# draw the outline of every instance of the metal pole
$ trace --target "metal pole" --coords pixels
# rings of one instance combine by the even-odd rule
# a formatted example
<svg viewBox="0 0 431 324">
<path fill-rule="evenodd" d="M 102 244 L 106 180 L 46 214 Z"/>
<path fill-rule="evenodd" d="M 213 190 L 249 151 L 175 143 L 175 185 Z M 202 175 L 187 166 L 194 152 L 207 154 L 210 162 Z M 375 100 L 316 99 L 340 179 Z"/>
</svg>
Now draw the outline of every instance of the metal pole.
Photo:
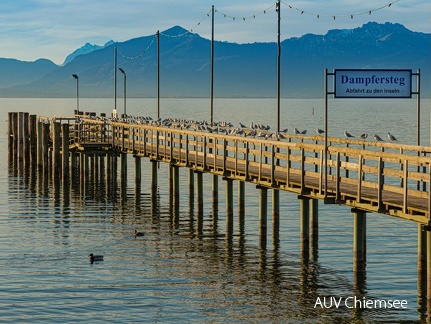
<svg viewBox="0 0 431 324">
<path fill-rule="evenodd" d="M 214 5 L 212 5 L 212 24 L 211 43 L 211 62 L 210 81 L 210 122 L 213 123 L 213 89 L 214 69 Z"/>
<path fill-rule="evenodd" d="M 160 118 L 160 36 L 159 29 L 156 34 L 157 36 L 157 118 Z"/>
<path fill-rule="evenodd" d="M 419 147 L 420 143 L 420 69 L 417 69 L 417 109 L 417 144 Z"/>
<path fill-rule="evenodd" d="M 117 106 L 117 46 L 114 46 L 114 109 L 116 112 Z"/>
<path fill-rule="evenodd" d="M 124 73 L 124 116 L 126 116 L 126 73 Z"/>
<path fill-rule="evenodd" d="M 77 96 L 77 112 L 79 115 L 79 78 L 76 78 L 76 82 L 77 86 L 76 90 Z"/>
<path fill-rule="evenodd" d="M 327 110 L 328 100 L 327 95 L 328 97 L 327 80 L 327 68 L 325 68 L 324 71 L 324 132 L 324 148 L 325 160 L 324 167 L 325 171 L 324 178 L 324 197 L 326 198 L 328 195 L 328 184 L 327 169 L 328 163 L 327 159 L 328 153 L 328 121 Z"/>
<path fill-rule="evenodd" d="M 277 67 L 277 132 L 280 132 L 280 80 L 281 76 L 280 72 L 281 58 L 281 54 L 280 33 L 281 12 L 280 0 L 278 0 L 276 5 L 276 9 L 278 14 L 278 46 Z"/>
</svg>

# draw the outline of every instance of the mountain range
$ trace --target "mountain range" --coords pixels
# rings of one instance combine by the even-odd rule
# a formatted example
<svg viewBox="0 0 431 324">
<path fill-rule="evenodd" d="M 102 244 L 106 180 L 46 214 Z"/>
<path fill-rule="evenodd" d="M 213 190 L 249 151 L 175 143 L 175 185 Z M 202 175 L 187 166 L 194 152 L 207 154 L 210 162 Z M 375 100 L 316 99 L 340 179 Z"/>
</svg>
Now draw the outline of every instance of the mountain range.
<svg viewBox="0 0 431 324">
<path fill-rule="evenodd" d="M 431 34 L 410 31 L 401 24 L 369 22 L 358 28 L 342 30 L 330 30 L 324 35 L 307 34 L 300 37 L 289 38 L 281 42 L 281 97 L 323 97 L 324 69 L 404 69 L 421 70 L 421 85 L 422 97 L 430 97 L 431 53 Z M 0 97 L 73 97 L 76 93 L 75 81 L 71 74 L 79 75 L 80 97 L 114 97 L 114 46 L 117 47 L 117 65 L 127 73 L 127 97 L 155 97 L 157 93 L 157 41 L 154 34 L 116 43 L 110 42 L 102 46 L 87 46 L 89 50 L 77 51 L 60 67 L 48 60 L 40 60 L 33 62 L 21 62 L 14 60 L 0 59 L 1 70 L 19 71 L 12 80 L 8 72 L 0 75 Z M 277 97 L 277 46 L 276 42 L 241 44 L 217 41 L 214 45 L 214 97 Z M 181 27 L 176 26 L 160 33 L 160 97 L 209 97 L 210 87 L 210 41 L 194 33 L 189 33 Z M 122 95 L 123 76 L 118 72 L 117 79 L 118 97 Z M 20 68 L 11 69 L 13 64 L 18 64 Z M 185 33 L 184 37 L 173 37 Z"/>
</svg>

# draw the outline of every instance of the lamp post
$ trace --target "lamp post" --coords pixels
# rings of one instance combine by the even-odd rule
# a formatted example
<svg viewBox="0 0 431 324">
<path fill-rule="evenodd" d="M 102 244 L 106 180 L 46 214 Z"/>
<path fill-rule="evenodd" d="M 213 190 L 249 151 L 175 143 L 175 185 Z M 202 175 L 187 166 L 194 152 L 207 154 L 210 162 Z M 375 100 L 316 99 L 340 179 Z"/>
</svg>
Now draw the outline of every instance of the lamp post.
<svg viewBox="0 0 431 324">
<path fill-rule="evenodd" d="M 124 96 L 123 94 L 124 98 L 124 111 L 123 113 L 125 118 L 126 114 L 126 75 L 125 71 L 121 68 L 119 68 L 119 70 L 124 76 Z"/>
<path fill-rule="evenodd" d="M 77 74 L 72 74 L 72 75 L 76 80 L 76 91 L 77 107 L 77 113 L 79 116 L 79 78 Z"/>
</svg>

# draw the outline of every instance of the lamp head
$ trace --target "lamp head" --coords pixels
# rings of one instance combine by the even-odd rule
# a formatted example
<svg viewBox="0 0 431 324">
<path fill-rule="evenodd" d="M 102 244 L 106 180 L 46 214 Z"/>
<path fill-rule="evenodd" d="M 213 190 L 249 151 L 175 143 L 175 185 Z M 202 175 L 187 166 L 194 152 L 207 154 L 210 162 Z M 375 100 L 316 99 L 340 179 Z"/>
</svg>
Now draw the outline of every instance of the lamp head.
<svg viewBox="0 0 431 324">
<path fill-rule="evenodd" d="M 72 76 L 76 79 L 78 79 L 78 75 L 76 74 L 72 74 Z"/>
</svg>

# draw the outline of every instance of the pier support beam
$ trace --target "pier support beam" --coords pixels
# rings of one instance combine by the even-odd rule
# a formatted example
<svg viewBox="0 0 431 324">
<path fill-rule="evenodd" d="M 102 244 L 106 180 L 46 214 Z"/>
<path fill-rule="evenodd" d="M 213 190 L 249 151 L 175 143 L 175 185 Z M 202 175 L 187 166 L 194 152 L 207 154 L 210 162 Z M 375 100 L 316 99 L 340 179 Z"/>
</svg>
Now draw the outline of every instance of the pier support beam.
<svg viewBox="0 0 431 324">
<path fill-rule="evenodd" d="M 314 261 L 317 261 L 318 255 L 318 205 L 319 201 L 316 199 L 311 199 L 310 214 L 310 238 L 311 254 Z"/>
<path fill-rule="evenodd" d="M 280 190 L 273 189 L 272 192 L 272 226 L 273 234 L 272 232 L 273 242 L 273 247 L 278 249 L 279 245 L 279 239 L 280 219 L 279 205 L 280 197 L 279 199 L 280 194 Z"/>
<path fill-rule="evenodd" d="M 267 200 L 268 192 L 267 194 L 268 189 L 267 188 L 258 186 L 259 192 L 259 245 L 261 249 L 266 249 L 267 241 Z"/>
<path fill-rule="evenodd" d="M 53 179 L 58 179 L 61 173 L 60 171 L 61 161 L 60 151 L 61 145 L 61 123 L 57 122 L 53 122 L 53 157 L 52 161 Z"/>
<path fill-rule="evenodd" d="M 353 214 L 354 218 L 354 224 L 353 232 L 354 230 L 353 245 L 353 269 L 354 273 L 360 274 L 365 272 L 366 260 L 366 212 L 361 210 L 356 209 L 352 209 Z"/>
<path fill-rule="evenodd" d="M 153 193 L 157 193 L 157 161 L 155 160 L 151 160 L 151 192 Z"/>
<path fill-rule="evenodd" d="M 417 264 L 419 274 L 426 274 L 427 270 L 427 232 L 423 230 L 423 225 L 419 224 L 418 225 L 418 266 Z"/>
<path fill-rule="evenodd" d="M 142 171 L 141 158 L 140 156 L 134 156 L 135 168 L 135 186 L 137 186 L 141 184 Z"/>
<path fill-rule="evenodd" d="M 226 236 L 227 234 L 230 239 L 232 237 L 233 231 L 233 180 L 231 179 L 225 178 L 226 184 Z"/>
<path fill-rule="evenodd" d="M 63 182 L 67 182 L 70 178 L 69 161 L 69 125 L 67 124 L 62 124 L 62 174 Z"/>
<path fill-rule="evenodd" d="M 242 234 L 244 233 L 245 221 L 245 182 L 241 181 L 238 181 L 238 221 L 239 233 Z"/>
<path fill-rule="evenodd" d="M 426 287 L 427 296 L 426 301 L 427 301 L 426 305 L 427 313 L 427 322 L 428 324 L 431 320 L 431 232 L 427 230 L 426 235 L 426 248 L 427 252 L 426 271 L 427 282 Z"/>
<path fill-rule="evenodd" d="M 218 211 L 218 194 L 219 196 L 218 189 L 218 176 L 213 174 L 212 177 L 212 191 L 213 207 L 213 211 Z"/>
<path fill-rule="evenodd" d="M 196 177 L 197 195 L 197 212 L 199 216 L 203 215 L 203 173 L 201 172 L 194 172 L 196 173 Z"/>
<path fill-rule="evenodd" d="M 300 202 L 300 254 L 303 261 L 309 261 L 309 253 L 310 231 L 310 220 L 309 218 L 310 214 L 309 209 L 310 198 L 299 196 L 298 198 Z"/>
</svg>

